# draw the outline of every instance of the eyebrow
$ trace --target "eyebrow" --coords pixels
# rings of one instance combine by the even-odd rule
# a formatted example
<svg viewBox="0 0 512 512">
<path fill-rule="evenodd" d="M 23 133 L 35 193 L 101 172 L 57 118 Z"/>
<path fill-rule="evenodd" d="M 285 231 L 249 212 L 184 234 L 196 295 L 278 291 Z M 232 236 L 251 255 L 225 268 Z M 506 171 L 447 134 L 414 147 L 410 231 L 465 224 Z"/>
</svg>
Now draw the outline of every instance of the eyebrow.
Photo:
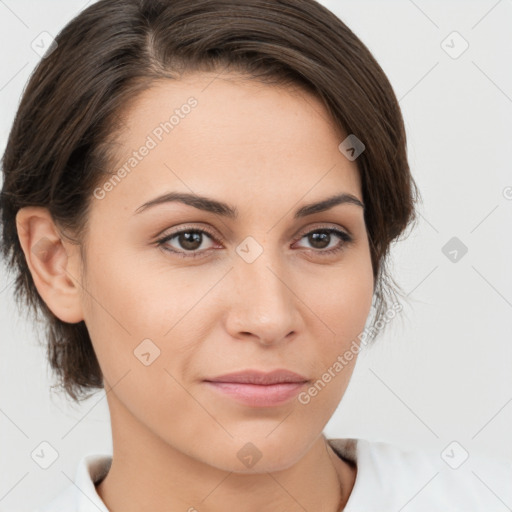
<svg viewBox="0 0 512 512">
<path fill-rule="evenodd" d="M 179 202 L 196 208 L 204 211 L 214 213 L 230 219 L 238 219 L 238 209 L 223 202 L 206 197 L 193 194 L 177 192 L 170 192 L 157 197 L 143 204 L 135 210 L 135 214 L 141 213 L 151 207 L 171 202 Z M 364 210 L 365 206 L 358 198 L 351 194 L 347 193 L 341 193 L 317 202 L 304 205 L 295 212 L 294 218 L 299 219 L 317 213 L 323 212 L 341 204 L 351 204 L 359 206 Z"/>
</svg>

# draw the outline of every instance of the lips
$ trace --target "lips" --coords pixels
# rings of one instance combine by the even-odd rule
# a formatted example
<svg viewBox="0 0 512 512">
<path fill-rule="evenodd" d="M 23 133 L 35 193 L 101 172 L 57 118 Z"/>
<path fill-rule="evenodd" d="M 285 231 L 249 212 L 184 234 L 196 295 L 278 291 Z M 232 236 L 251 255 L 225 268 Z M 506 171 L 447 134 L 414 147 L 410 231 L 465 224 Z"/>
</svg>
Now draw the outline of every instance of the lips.
<svg viewBox="0 0 512 512">
<path fill-rule="evenodd" d="M 255 370 L 248 370 L 224 375 L 204 380 L 205 385 L 215 393 L 249 407 L 275 407 L 284 405 L 292 401 L 308 382 L 307 378 L 297 373 L 281 369 L 270 372 L 263 372 Z"/>
<path fill-rule="evenodd" d="M 229 383 L 249 384 L 266 386 L 287 383 L 303 383 L 308 382 L 307 378 L 297 373 L 287 370 L 279 369 L 269 372 L 264 372 L 256 370 L 248 370 L 227 374 L 217 377 L 205 379 L 206 382 Z"/>
</svg>

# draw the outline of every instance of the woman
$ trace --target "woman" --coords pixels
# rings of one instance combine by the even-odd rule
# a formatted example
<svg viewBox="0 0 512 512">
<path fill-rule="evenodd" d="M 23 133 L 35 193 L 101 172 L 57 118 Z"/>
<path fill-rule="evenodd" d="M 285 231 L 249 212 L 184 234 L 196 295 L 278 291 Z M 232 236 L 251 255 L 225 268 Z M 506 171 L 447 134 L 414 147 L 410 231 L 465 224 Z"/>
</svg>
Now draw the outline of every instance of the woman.
<svg viewBox="0 0 512 512">
<path fill-rule="evenodd" d="M 406 139 L 399 105 L 386 77 L 366 47 L 336 16 L 313 0 L 101 0 L 86 9 L 63 29 L 31 78 L 22 98 L 4 156 L 4 182 L 1 200 L 4 257 L 17 274 L 16 294 L 47 319 L 48 357 L 64 390 L 78 403 L 90 390 L 105 389 L 112 423 L 113 455 L 89 454 L 81 460 L 74 483 L 40 511 L 236 510 L 254 511 L 423 510 L 490 510 L 496 498 L 431 455 L 358 439 L 326 439 L 322 432 L 348 387 L 360 347 L 376 337 L 376 324 L 402 308 L 385 265 L 391 243 L 412 223 L 417 192 L 406 158 Z M 505 483 L 510 467 L 493 464 L 495 477 Z"/>
</svg>

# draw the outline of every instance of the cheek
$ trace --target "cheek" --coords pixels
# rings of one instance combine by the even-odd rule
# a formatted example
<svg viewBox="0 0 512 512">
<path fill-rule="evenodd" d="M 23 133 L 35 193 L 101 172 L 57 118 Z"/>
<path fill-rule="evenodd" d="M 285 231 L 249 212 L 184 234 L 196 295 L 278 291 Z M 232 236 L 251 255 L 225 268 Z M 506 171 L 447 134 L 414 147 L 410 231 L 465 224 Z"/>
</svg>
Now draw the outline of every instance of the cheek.
<svg viewBox="0 0 512 512">
<path fill-rule="evenodd" d="M 141 337 L 163 337 L 198 301 L 212 286 L 216 276 L 209 280 L 194 278 L 194 269 L 174 268 L 165 264 L 165 257 L 160 254 L 156 259 L 152 254 L 150 259 L 142 257 L 135 250 L 114 252 L 93 256 L 87 278 L 87 286 L 91 299 L 88 307 L 90 320 L 94 323 L 98 323 L 98 319 L 104 320 L 103 324 L 111 324 L 111 328 L 124 332 L 123 337 L 131 336 L 134 341 Z"/>
<path fill-rule="evenodd" d="M 92 255 L 87 276 L 87 295 L 84 307 L 85 321 L 96 353 L 107 383 L 114 384 L 129 370 L 133 373 L 144 372 L 136 378 L 150 387 L 160 384 L 161 375 L 154 375 L 153 368 L 168 369 L 187 367 L 208 321 L 208 316 L 204 314 L 204 307 L 210 307 L 208 292 L 222 276 L 222 271 L 208 273 L 199 279 L 194 277 L 194 268 L 172 268 L 162 263 L 163 257 L 150 263 L 131 254 L 115 254 L 113 250 L 107 254 Z M 182 375 L 175 375 L 181 381 Z M 146 367 L 143 362 L 151 363 Z M 102 264 L 93 264 L 98 261 Z"/>
<path fill-rule="evenodd" d="M 332 328 L 343 340 L 352 339 L 362 332 L 371 307 L 373 294 L 373 278 L 369 275 L 353 273 L 355 274 L 344 275 L 337 284 L 337 286 L 332 286 L 330 290 L 331 303 L 330 308 L 330 318 L 332 322 Z"/>
<path fill-rule="evenodd" d="M 373 295 L 373 274 L 369 252 L 354 253 L 337 267 L 331 268 L 322 276 L 316 275 L 302 281 L 304 287 L 301 295 L 307 298 L 307 304 L 315 313 L 314 320 L 311 316 L 311 325 L 317 325 L 316 329 L 312 334 L 316 344 L 315 355 L 317 359 L 317 379 L 298 400 L 311 414 L 316 414 L 326 420 L 333 414 L 347 388 L 354 369 L 359 351 L 359 335 L 363 332 L 371 307 Z"/>
<path fill-rule="evenodd" d="M 304 283 L 303 296 L 307 297 L 311 309 L 318 315 L 319 321 L 330 327 L 327 332 L 331 332 L 330 349 L 341 350 L 362 332 L 372 305 L 374 281 L 370 256 L 368 252 L 355 252 L 341 262 L 339 266 L 331 268 L 322 276 L 313 276 Z M 333 336 L 335 340 L 333 346 Z"/>
</svg>

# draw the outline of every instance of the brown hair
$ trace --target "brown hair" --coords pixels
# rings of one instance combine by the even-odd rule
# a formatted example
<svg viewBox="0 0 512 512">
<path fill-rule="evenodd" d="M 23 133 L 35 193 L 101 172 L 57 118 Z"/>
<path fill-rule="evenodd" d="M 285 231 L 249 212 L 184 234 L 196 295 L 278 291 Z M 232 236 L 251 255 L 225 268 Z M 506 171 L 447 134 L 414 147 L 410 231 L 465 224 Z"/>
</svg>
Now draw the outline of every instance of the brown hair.
<svg viewBox="0 0 512 512">
<path fill-rule="evenodd" d="M 63 234 L 83 251 L 92 191 L 103 181 L 111 163 L 114 137 L 122 125 L 120 112 L 140 92 L 148 88 L 156 79 L 178 79 L 184 71 L 216 71 L 223 68 L 242 72 L 264 83 L 293 83 L 316 94 L 324 103 L 335 122 L 348 134 L 355 134 L 367 147 L 356 161 L 360 174 L 374 277 L 375 318 L 379 318 L 400 290 L 385 268 L 390 245 L 416 217 L 414 207 L 418 192 L 410 173 L 406 152 L 406 135 L 399 105 L 388 79 L 368 49 L 338 17 L 314 0 L 100 0 L 79 14 L 56 37 L 57 47 L 40 61 L 27 84 L 12 127 L 2 162 L 4 181 L 0 201 L 2 233 L 2 254 L 15 274 L 14 294 L 18 305 L 24 300 L 37 318 L 38 310 L 44 314 L 48 359 L 58 378 L 60 386 L 77 402 L 90 396 L 86 390 L 104 387 L 101 371 L 84 321 L 72 324 L 61 321 L 48 308 L 37 292 L 17 235 L 15 216 L 20 207 L 45 206 Z M 73 232 L 73 238 L 63 232 Z"/>
</svg>

